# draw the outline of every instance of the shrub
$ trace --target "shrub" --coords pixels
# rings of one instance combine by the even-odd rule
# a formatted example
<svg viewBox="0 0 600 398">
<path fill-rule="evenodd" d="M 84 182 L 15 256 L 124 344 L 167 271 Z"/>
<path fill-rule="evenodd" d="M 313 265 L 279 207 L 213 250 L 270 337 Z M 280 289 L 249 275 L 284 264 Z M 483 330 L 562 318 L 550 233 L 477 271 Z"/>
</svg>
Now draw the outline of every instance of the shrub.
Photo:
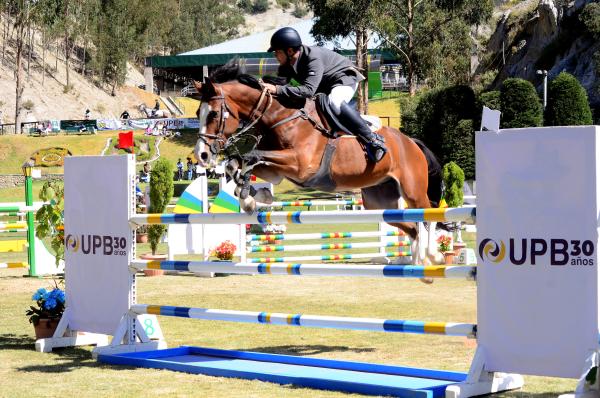
<svg viewBox="0 0 600 398">
<path fill-rule="evenodd" d="M 491 109 L 497 110 L 501 110 L 500 91 L 495 90 L 493 91 L 484 92 L 479 95 L 478 102 L 479 106 L 478 107 L 478 111 L 482 110 L 483 106 L 486 106 Z"/>
<path fill-rule="evenodd" d="M 251 8 L 253 14 L 263 13 L 267 11 L 269 7 L 269 3 L 268 0 L 255 0 L 252 5 L 252 10 Z"/>
<path fill-rule="evenodd" d="M 464 119 L 459 121 L 455 127 L 447 129 L 443 136 L 442 145 L 443 151 L 446 155 L 446 161 L 451 162 L 448 164 L 456 164 L 464 171 L 463 178 L 471 179 L 475 179 L 475 149 L 474 122 L 470 119 Z"/>
<path fill-rule="evenodd" d="M 542 105 L 534 87 L 529 81 L 517 78 L 509 78 L 503 82 L 500 93 L 500 99 L 502 115 L 501 116 L 501 128 L 507 128 L 538 127 L 542 125 Z"/>
<path fill-rule="evenodd" d="M 455 162 L 450 162 L 445 164 L 442 171 L 442 178 L 445 186 L 444 199 L 449 207 L 460 207 L 463 203 L 463 188 L 465 176 L 461 168 Z"/>
<path fill-rule="evenodd" d="M 22 108 L 26 109 L 27 110 L 31 110 L 33 109 L 35 105 L 33 101 L 31 100 L 26 100 L 22 102 Z"/>
<path fill-rule="evenodd" d="M 291 0 L 276 0 L 277 5 L 284 10 L 288 9 L 291 5 Z"/>
<path fill-rule="evenodd" d="M 587 4 L 580 15 L 580 19 L 583 23 L 587 32 L 596 40 L 600 40 L 600 3 L 595 2 Z"/>
<path fill-rule="evenodd" d="M 457 85 L 437 90 L 433 90 L 425 94 L 420 100 L 416 110 L 417 122 L 419 126 L 420 133 L 419 137 L 445 164 L 450 156 L 452 151 L 446 152 L 447 147 L 443 147 L 442 142 L 447 131 L 455 128 L 460 120 L 465 119 L 473 119 L 475 115 L 475 96 L 473 91 L 470 87 L 462 85 Z"/>
<path fill-rule="evenodd" d="M 591 110 L 588 102 L 587 95 L 585 90 L 573 75 L 562 71 L 556 78 L 551 81 L 548 91 L 548 101 L 544 116 L 544 126 L 551 126 L 591 125 L 593 123 Z"/>
<path fill-rule="evenodd" d="M 297 18 L 303 18 L 308 12 L 307 8 L 304 6 L 300 4 L 296 4 L 294 9 L 292 13 L 293 16 Z"/>
<path fill-rule="evenodd" d="M 173 195 L 173 167 L 169 160 L 161 157 L 154 165 L 150 175 L 150 200 L 149 213 L 164 213 L 166 207 Z M 166 231 L 166 225 L 150 225 L 148 229 L 148 238 L 153 255 L 155 254 L 161 237 Z"/>
</svg>

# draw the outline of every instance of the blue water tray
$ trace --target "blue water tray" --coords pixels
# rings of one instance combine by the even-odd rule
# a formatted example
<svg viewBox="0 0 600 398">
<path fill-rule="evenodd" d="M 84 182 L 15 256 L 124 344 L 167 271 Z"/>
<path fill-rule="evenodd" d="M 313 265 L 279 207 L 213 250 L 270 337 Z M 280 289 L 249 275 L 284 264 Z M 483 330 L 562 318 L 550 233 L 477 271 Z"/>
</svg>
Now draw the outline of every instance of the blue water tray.
<svg viewBox="0 0 600 398">
<path fill-rule="evenodd" d="M 261 353 L 183 346 L 178 348 L 119 354 L 100 354 L 97 359 L 103 363 L 170 370 L 221 377 L 230 377 L 264 381 L 319 389 L 340 391 L 372 395 L 384 395 L 411 398 L 424 398 L 445 397 L 445 387 L 465 381 L 468 374 L 463 373 L 334 360 Z"/>
</svg>

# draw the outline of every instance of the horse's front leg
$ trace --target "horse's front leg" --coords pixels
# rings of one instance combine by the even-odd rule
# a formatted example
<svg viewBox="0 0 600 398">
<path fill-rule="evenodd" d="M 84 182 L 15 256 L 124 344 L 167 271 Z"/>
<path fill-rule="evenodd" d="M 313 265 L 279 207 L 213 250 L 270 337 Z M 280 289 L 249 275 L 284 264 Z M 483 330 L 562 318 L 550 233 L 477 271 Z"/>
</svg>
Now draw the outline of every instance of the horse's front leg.
<svg viewBox="0 0 600 398">
<path fill-rule="evenodd" d="M 300 168 L 297 159 L 296 152 L 292 150 L 281 150 L 277 151 L 257 151 L 253 152 L 253 156 L 260 160 L 246 169 L 242 166 L 241 172 L 237 174 L 236 182 L 238 186 L 239 195 L 241 208 L 246 212 L 252 212 L 256 210 L 256 201 L 252 194 L 250 183 L 250 176 L 256 167 L 259 176 L 267 176 L 269 181 L 280 181 L 285 177 L 294 177 L 298 175 Z"/>
</svg>

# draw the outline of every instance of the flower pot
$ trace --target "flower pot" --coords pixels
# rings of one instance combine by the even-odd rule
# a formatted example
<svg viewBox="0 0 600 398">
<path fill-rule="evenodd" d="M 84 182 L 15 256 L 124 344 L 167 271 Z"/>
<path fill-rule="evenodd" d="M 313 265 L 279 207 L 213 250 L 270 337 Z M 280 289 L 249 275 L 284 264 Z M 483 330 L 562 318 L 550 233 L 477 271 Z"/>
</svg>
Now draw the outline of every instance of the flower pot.
<svg viewBox="0 0 600 398">
<path fill-rule="evenodd" d="M 466 246 L 467 245 L 463 242 L 454 242 L 453 245 L 453 250 L 456 256 L 459 256 L 462 249 L 464 249 Z"/>
<path fill-rule="evenodd" d="M 136 233 L 136 243 L 147 243 L 148 241 L 148 234 L 146 233 Z"/>
<path fill-rule="evenodd" d="M 34 328 L 36 340 L 39 339 L 52 337 L 59 323 L 60 319 L 47 319 L 43 318 L 45 319 L 40 319 L 38 323 L 34 324 Z"/>
<path fill-rule="evenodd" d="M 167 255 L 163 254 L 151 255 L 153 254 L 144 254 L 139 257 L 144 260 L 161 261 L 167 260 Z M 143 271 L 145 276 L 160 276 L 165 274 L 165 271 L 160 269 L 156 270 L 155 269 L 151 269 L 149 270 L 145 270 Z"/>
<path fill-rule="evenodd" d="M 447 265 L 452 265 L 454 261 L 455 254 L 454 251 L 450 251 L 446 252 L 443 252 L 444 257 L 446 266 Z"/>
</svg>

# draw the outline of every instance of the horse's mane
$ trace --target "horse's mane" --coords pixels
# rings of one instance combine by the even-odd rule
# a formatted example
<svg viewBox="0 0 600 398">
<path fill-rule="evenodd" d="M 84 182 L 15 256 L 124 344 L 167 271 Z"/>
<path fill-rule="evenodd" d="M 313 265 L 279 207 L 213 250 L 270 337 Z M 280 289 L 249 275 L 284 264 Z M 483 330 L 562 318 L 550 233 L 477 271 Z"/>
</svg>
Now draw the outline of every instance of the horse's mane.
<svg viewBox="0 0 600 398">
<path fill-rule="evenodd" d="M 223 65 L 212 71 L 208 78 L 215 83 L 223 83 L 235 80 L 245 85 L 258 90 L 262 90 L 262 86 L 257 78 L 251 75 L 246 73 L 245 65 L 240 61 L 238 57 L 235 57 Z M 286 84 L 285 80 L 286 79 L 272 76 L 265 76 L 262 78 L 264 82 L 279 85 Z"/>
</svg>

